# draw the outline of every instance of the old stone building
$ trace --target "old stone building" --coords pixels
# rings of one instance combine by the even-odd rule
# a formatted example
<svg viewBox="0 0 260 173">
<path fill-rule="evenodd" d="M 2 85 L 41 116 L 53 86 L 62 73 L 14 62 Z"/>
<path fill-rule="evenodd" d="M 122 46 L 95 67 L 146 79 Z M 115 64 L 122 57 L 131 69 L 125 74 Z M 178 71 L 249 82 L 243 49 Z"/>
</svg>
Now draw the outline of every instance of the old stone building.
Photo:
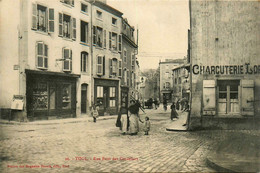
<svg viewBox="0 0 260 173">
<path fill-rule="evenodd" d="M 191 23 L 190 36 L 191 53 L 190 51 L 192 79 L 191 92 L 191 106 L 190 121 L 189 125 L 190 129 L 194 129 L 198 127 L 209 128 L 221 128 L 226 129 L 259 127 L 260 109 L 260 50 L 260 36 L 259 32 L 260 20 L 260 1 L 220 1 L 216 0 L 210 1 L 205 0 L 201 1 L 196 1 L 190 0 L 190 21 Z"/>
</svg>

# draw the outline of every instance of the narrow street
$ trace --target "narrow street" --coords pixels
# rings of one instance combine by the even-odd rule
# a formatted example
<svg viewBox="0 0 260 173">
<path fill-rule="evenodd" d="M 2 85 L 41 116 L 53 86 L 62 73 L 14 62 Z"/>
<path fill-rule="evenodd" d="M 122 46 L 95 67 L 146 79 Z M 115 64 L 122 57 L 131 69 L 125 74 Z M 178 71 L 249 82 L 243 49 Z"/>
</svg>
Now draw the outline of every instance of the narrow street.
<svg viewBox="0 0 260 173">
<path fill-rule="evenodd" d="M 67 123 L 62 123 L 54 125 L 1 125 L 1 139 L 0 141 L 1 165 L 3 172 L 36 172 L 40 171 L 49 172 L 100 172 L 104 171 L 121 172 L 176 172 L 182 171 L 187 172 L 191 171 L 210 172 L 214 171 L 206 166 L 205 157 L 212 146 L 212 142 L 210 132 L 169 132 L 165 130 L 165 125 L 170 122 L 170 109 L 166 112 L 160 110 L 146 110 L 146 115 L 149 115 L 151 120 L 151 130 L 149 136 L 145 136 L 142 130 L 137 136 L 123 135 L 115 125 L 116 118 L 107 120 L 97 120 L 97 123 L 89 122 Z M 141 114 L 141 119 L 144 119 L 145 114 Z M 143 129 L 143 124 L 140 124 L 140 128 Z M 24 168 L 19 168 L 19 166 L 24 166 Z"/>
</svg>

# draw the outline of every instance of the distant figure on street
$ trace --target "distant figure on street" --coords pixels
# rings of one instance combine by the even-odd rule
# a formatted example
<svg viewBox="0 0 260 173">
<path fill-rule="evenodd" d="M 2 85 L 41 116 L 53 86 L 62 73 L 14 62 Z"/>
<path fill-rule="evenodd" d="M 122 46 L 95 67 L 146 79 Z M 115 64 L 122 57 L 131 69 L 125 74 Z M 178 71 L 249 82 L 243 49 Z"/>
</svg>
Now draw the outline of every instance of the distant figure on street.
<svg viewBox="0 0 260 173">
<path fill-rule="evenodd" d="M 144 126 L 145 135 L 149 135 L 148 134 L 150 130 L 150 121 L 148 116 L 146 116 L 145 119 L 145 128 Z"/>
<path fill-rule="evenodd" d="M 93 122 L 96 123 L 96 119 L 97 119 L 99 115 L 98 110 L 99 110 L 99 106 L 94 104 L 93 105 L 91 110 L 91 114 L 93 118 Z"/>
<path fill-rule="evenodd" d="M 178 118 L 178 113 L 176 111 L 174 101 L 171 106 L 171 120 L 173 120 L 173 118 Z"/>
<path fill-rule="evenodd" d="M 156 110 L 158 107 L 158 101 L 155 97 L 154 102 L 154 106 Z"/>
<path fill-rule="evenodd" d="M 165 98 L 163 101 L 164 110 L 166 111 L 167 109 L 167 100 Z"/>
<path fill-rule="evenodd" d="M 180 108 L 180 101 L 178 100 L 176 104 L 176 109 L 179 110 Z"/>
</svg>

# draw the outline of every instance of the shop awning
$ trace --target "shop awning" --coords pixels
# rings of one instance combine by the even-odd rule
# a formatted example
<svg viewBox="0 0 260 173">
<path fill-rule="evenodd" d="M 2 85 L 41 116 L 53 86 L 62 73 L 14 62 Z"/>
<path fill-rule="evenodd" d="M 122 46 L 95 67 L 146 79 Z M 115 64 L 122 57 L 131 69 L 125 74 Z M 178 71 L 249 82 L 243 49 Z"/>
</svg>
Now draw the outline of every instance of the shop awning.
<svg viewBox="0 0 260 173">
<path fill-rule="evenodd" d="M 27 74 L 46 75 L 57 76 L 66 77 L 79 78 L 80 76 L 79 74 L 75 74 L 65 73 L 58 72 L 44 71 L 35 70 L 25 69 L 25 73 Z"/>
</svg>

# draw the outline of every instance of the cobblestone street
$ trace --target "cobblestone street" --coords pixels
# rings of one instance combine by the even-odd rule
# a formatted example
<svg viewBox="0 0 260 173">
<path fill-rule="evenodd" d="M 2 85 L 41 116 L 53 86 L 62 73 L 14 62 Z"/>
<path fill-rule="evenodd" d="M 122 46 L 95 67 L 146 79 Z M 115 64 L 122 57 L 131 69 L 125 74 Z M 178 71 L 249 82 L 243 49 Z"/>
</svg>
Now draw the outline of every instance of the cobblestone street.
<svg viewBox="0 0 260 173">
<path fill-rule="evenodd" d="M 142 130 L 137 136 L 123 135 L 115 125 L 116 118 L 105 120 L 97 120 L 97 123 L 89 122 L 66 123 L 37 125 L 32 124 L 12 125 L 1 124 L 1 138 L 0 142 L 1 168 L 2 172 L 104 172 L 177 172 L 181 171 L 186 172 L 215 172 L 206 166 L 205 158 L 208 152 L 213 148 L 216 141 L 220 139 L 222 135 L 221 131 L 178 132 L 169 132 L 165 130 L 165 126 L 170 120 L 169 116 L 170 112 L 163 112 L 159 110 L 146 110 L 151 120 L 151 130 L 149 136 L 145 136 Z M 141 119 L 144 119 L 145 115 L 141 114 Z M 141 130 L 144 124 L 140 124 Z M 19 166 L 24 166 L 24 168 L 19 168 Z"/>
</svg>

